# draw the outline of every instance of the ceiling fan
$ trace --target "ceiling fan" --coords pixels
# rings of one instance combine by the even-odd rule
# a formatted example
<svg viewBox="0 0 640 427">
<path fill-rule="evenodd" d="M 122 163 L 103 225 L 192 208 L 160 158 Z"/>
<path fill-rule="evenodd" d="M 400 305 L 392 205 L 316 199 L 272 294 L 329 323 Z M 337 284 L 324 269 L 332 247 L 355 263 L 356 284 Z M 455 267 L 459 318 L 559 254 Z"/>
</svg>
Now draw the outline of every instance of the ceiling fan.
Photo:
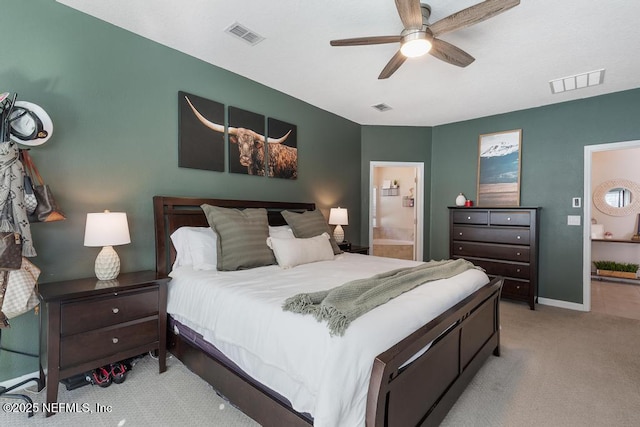
<svg viewBox="0 0 640 427">
<path fill-rule="evenodd" d="M 428 53 L 441 60 L 460 67 L 466 67 L 475 60 L 472 56 L 455 46 L 438 38 L 440 35 L 476 24 L 514 7 L 519 4 L 521 0 L 487 0 L 448 16 L 432 24 L 427 23 L 431 13 L 430 5 L 422 4 L 417 0 L 394 0 L 404 28 L 400 35 L 390 36 L 377 36 L 332 40 L 329 44 L 336 46 L 370 45 L 400 42 L 400 48 L 387 64 L 379 75 L 378 79 L 385 79 L 391 76 L 405 61 L 409 57 L 416 57 Z"/>
</svg>

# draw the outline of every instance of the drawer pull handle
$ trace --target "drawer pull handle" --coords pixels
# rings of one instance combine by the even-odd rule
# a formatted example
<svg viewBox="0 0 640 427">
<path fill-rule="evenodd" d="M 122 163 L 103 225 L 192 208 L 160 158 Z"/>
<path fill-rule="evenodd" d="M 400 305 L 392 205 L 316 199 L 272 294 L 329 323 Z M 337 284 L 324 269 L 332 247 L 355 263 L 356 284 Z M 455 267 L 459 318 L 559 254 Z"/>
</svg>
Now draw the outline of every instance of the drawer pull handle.
<svg viewBox="0 0 640 427">
<path fill-rule="evenodd" d="M 470 220 L 471 220 L 471 217 L 469 215 L 467 219 Z"/>
<path fill-rule="evenodd" d="M 509 217 L 507 217 L 507 221 L 511 221 L 511 218 Z"/>
<path fill-rule="evenodd" d="M 520 289 L 520 285 L 517 285 L 516 288 L 518 291 Z"/>
<path fill-rule="evenodd" d="M 522 270 L 518 268 L 517 270 L 516 268 L 516 272 L 520 272 Z"/>
<path fill-rule="evenodd" d="M 112 340 L 113 344 L 117 344 L 119 341 L 120 340 L 116 337 L 113 337 Z"/>
<path fill-rule="evenodd" d="M 517 239 L 521 239 L 521 236 L 517 236 Z"/>
<path fill-rule="evenodd" d="M 116 314 L 119 312 L 119 308 L 115 307 L 113 309 L 112 307 L 112 311 L 115 315 Z"/>
<path fill-rule="evenodd" d="M 459 235 L 462 236 L 463 234 L 463 232 L 459 232 Z"/>
<path fill-rule="evenodd" d="M 519 256 L 522 254 L 519 252 L 517 252 L 516 255 Z"/>
<path fill-rule="evenodd" d="M 461 247 L 459 247 L 459 249 L 461 252 L 463 248 Z"/>
</svg>

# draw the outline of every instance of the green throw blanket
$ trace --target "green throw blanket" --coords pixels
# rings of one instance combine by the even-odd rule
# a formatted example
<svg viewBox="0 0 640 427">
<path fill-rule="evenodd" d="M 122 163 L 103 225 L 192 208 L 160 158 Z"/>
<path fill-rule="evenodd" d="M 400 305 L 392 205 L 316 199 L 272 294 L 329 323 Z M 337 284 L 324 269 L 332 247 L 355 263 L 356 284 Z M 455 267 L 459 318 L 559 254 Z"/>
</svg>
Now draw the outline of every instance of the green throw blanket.
<svg viewBox="0 0 640 427">
<path fill-rule="evenodd" d="M 476 266 L 462 258 L 455 260 L 431 261 L 415 267 L 396 269 L 367 278 L 354 280 L 329 290 L 296 295 L 286 300 L 282 310 L 305 314 L 313 314 L 318 321 L 327 320 L 331 335 L 342 335 L 350 323 L 358 317 L 376 307 L 424 283 L 441 279 L 450 278 Z"/>
</svg>

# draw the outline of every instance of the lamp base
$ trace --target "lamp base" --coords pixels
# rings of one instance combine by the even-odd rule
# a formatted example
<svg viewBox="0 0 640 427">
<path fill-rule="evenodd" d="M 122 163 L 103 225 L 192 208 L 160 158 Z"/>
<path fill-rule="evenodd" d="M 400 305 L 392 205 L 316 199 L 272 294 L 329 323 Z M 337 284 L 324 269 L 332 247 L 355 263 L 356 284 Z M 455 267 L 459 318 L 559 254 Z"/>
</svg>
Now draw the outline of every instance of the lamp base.
<svg viewBox="0 0 640 427">
<path fill-rule="evenodd" d="M 344 231 L 341 225 L 337 225 L 334 230 L 333 236 L 337 243 L 340 243 L 344 241 Z"/>
<path fill-rule="evenodd" d="M 96 277 L 100 280 L 113 280 L 118 276 L 120 269 L 120 261 L 116 252 L 112 246 L 104 246 L 98 255 L 95 262 L 95 271 Z"/>
</svg>

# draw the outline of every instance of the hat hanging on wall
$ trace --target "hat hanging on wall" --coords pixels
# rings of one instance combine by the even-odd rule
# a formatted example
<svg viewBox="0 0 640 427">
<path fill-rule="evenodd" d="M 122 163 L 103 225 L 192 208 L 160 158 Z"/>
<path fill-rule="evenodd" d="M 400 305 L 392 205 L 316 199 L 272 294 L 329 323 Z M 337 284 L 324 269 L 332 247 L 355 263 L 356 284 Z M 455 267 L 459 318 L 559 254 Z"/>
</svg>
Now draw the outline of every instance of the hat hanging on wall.
<svg viewBox="0 0 640 427">
<path fill-rule="evenodd" d="M 27 101 L 16 101 L 12 111 L 9 117 L 10 127 L 10 139 L 17 143 L 28 146 L 38 146 L 44 144 L 51 136 L 53 132 L 53 124 L 51 119 L 44 109 L 38 105 Z"/>
</svg>

